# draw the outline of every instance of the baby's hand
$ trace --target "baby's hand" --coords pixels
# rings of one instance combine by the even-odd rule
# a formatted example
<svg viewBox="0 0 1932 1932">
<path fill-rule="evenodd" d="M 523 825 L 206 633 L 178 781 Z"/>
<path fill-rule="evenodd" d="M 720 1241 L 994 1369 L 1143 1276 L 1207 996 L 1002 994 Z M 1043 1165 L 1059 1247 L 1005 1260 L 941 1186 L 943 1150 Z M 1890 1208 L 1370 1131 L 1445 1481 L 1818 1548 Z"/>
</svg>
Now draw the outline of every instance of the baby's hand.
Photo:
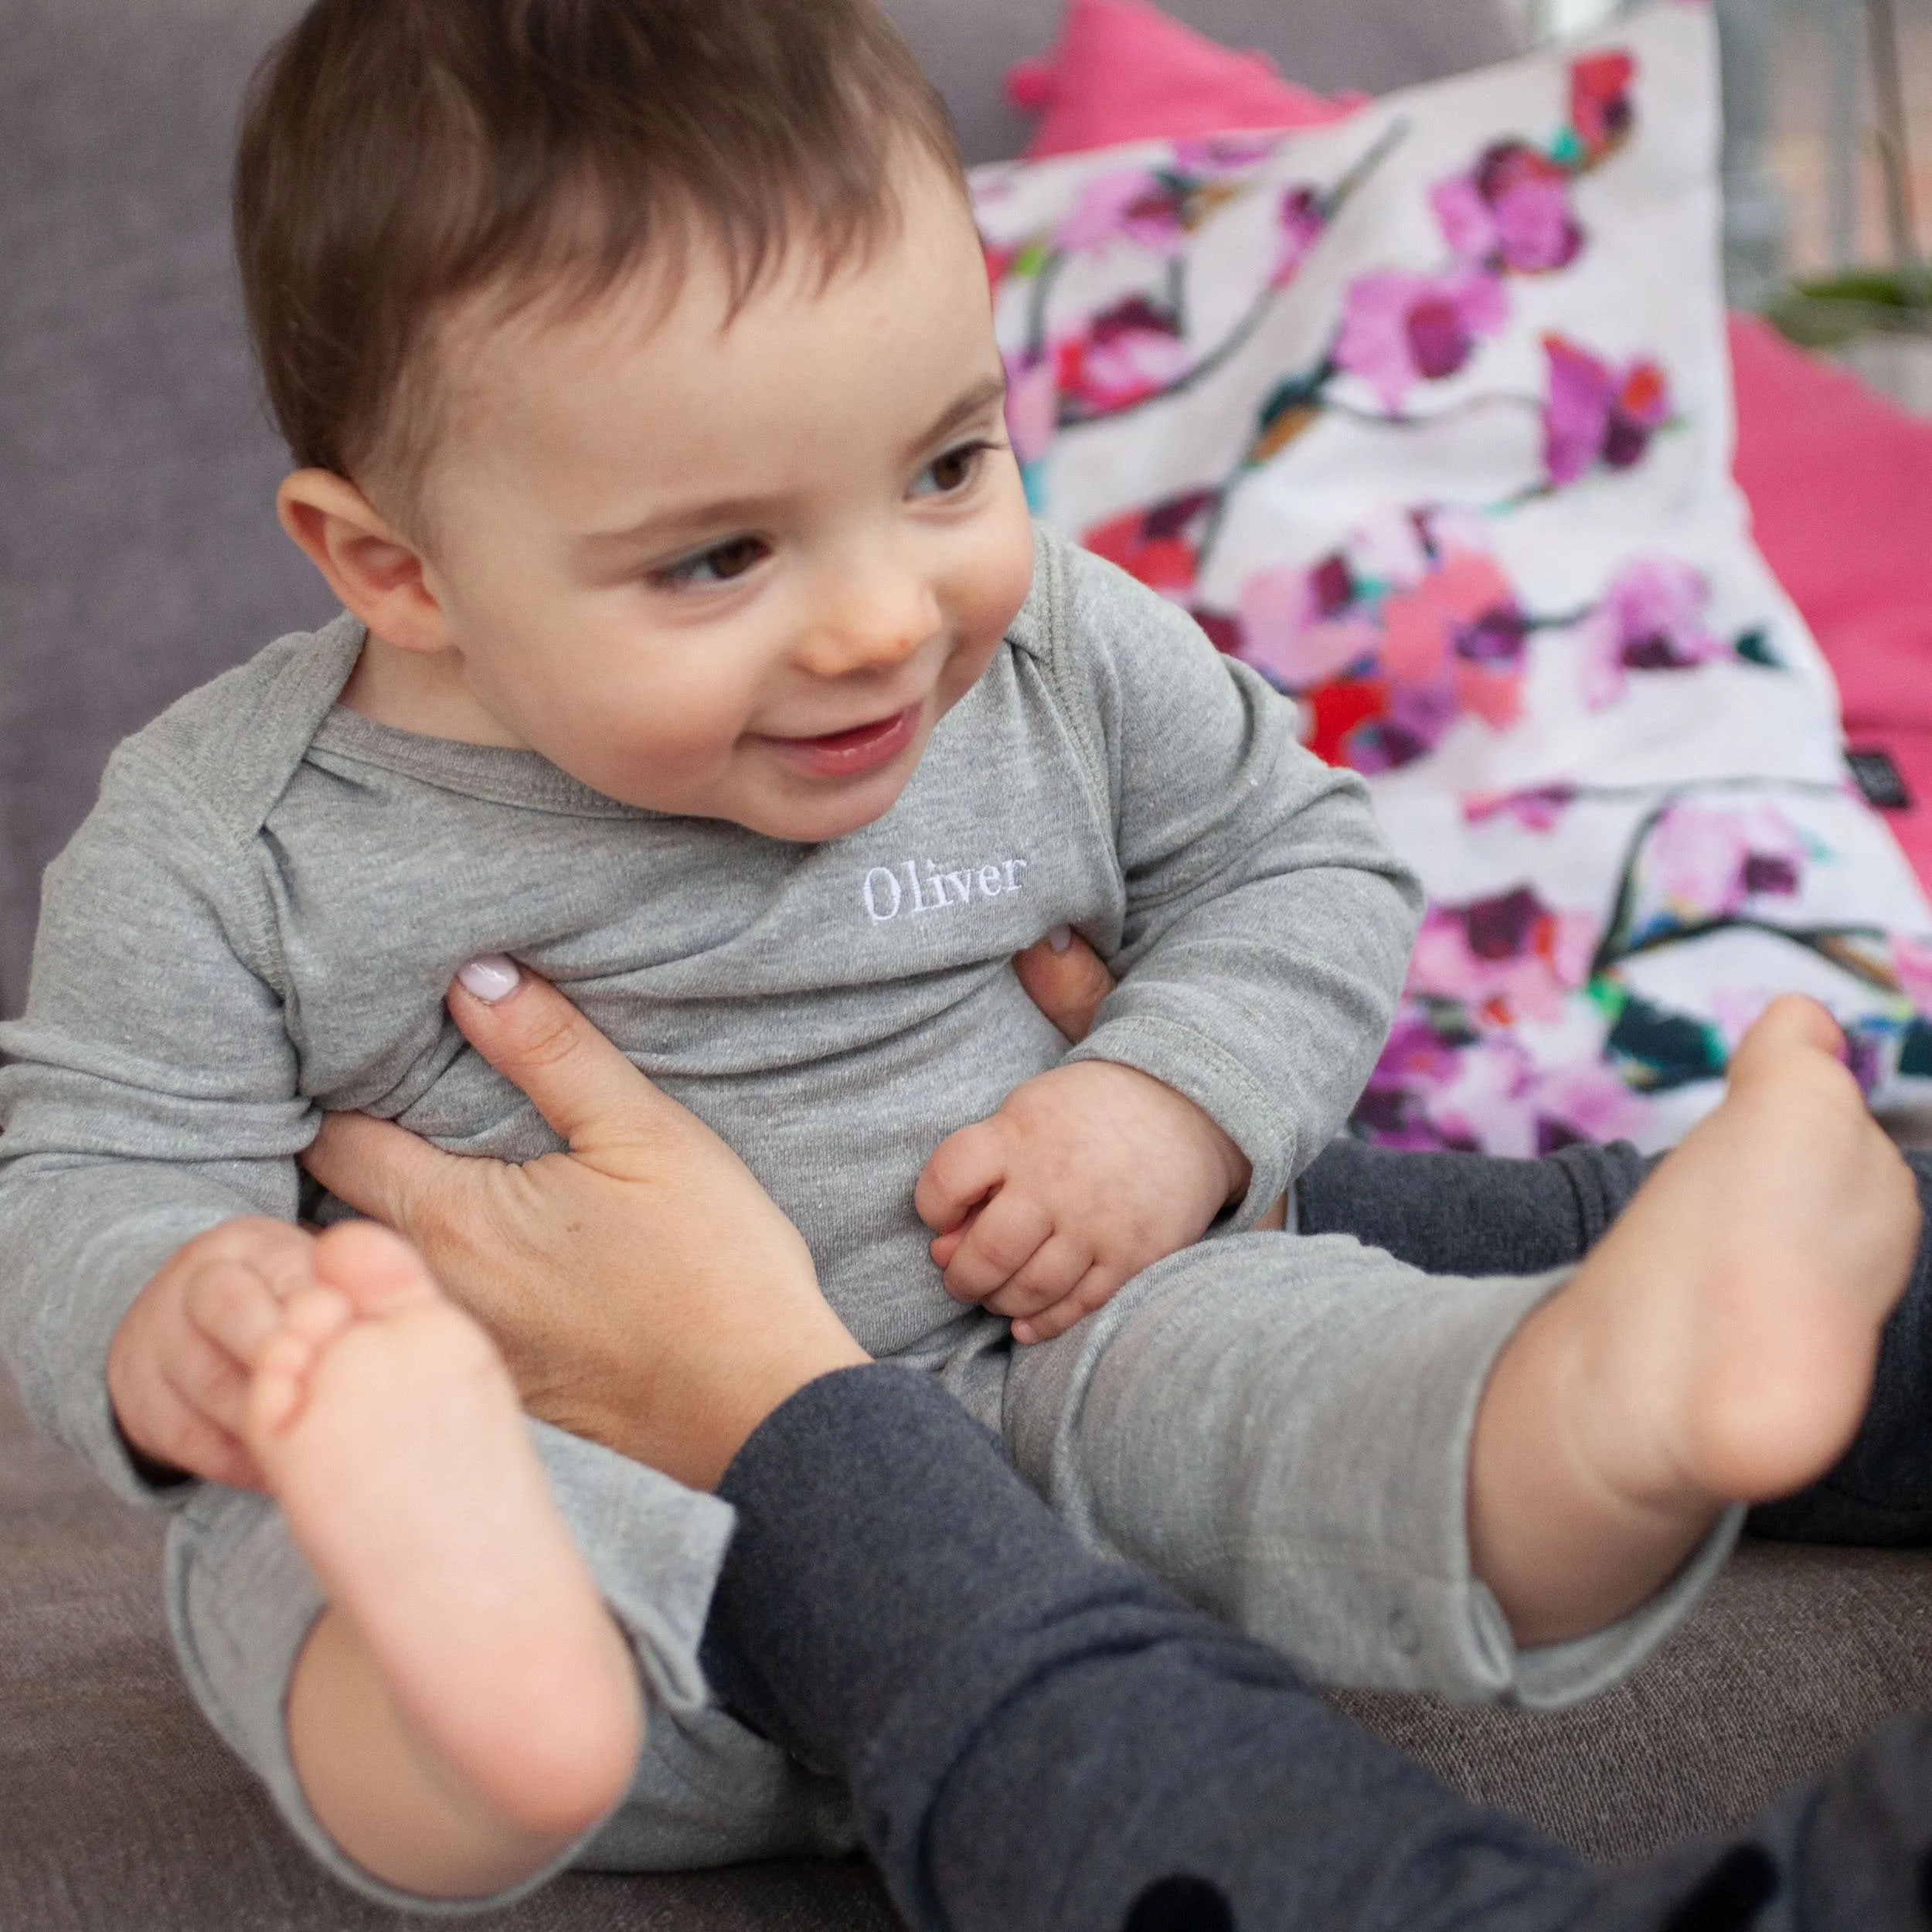
<svg viewBox="0 0 1932 1932">
<path fill-rule="evenodd" d="M 243 1488 L 265 1488 L 265 1481 L 242 1438 L 241 1426 L 250 1369 L 261 1348 L 282 1325 L 281 1304 L 297 1291 L 313 1285 L 313 1236 L 294 1226 L 264 1217 L 225 1222 L 182 1245 L 158 1270 L 124 1316 L 111 1345 L 106 1379 L 115 1416 L 128 1441 L 152 1461 L 204 1478 Z"/>
<path fill-rule="evenodd" d="M 1251 1169 L 1239 1148 L 1206 1113 L 1178 1092 L 1148 1075 L 1114 1063 L 1087 1060 L 1056 1068 L 1017 1087 L 993 1116 L 952 1134 L 934 1152 L 916 1186 L 915 1209 L 937 1236 L 930 1250 L 951 1295 L 1014 1318 L 1013 1336 L 1023 1344 L 1052 1338 L 1101 1305 L 1134 1273 L 1199 1239 L 1226 1205 L 1247 1191 Z"/>
</svg>

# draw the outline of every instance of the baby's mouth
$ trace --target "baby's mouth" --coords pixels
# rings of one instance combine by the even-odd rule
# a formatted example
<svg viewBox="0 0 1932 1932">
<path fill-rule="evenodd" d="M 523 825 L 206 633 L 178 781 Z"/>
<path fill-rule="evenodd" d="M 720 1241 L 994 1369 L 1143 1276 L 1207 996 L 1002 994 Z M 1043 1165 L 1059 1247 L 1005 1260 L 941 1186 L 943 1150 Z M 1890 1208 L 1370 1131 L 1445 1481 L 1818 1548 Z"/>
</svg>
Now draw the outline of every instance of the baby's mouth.
<svg viewBox="0 0 1932 1932">
<path fill-rule="evenodd" d="M 892 716 L 842 731 L 811 737 L 767 737 L 764 741 L 794 766 L 813 777 L 839 779 L 864 776 L 893 761 L 917 735 L 923 709 L 923 704 L 916 703 Z"/>
</svg>

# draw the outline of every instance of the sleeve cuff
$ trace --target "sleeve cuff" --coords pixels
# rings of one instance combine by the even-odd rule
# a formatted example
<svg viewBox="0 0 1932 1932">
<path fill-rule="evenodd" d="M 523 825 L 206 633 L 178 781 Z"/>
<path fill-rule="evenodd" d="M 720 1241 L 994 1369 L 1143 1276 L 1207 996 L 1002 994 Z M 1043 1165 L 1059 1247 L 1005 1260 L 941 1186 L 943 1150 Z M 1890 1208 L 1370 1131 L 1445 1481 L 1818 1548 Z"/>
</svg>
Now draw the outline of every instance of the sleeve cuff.
<svg viewBox="0 0 1932 1932">
<path fill-rule="evenodd" d="M 1210 1036 L 1158 1015 L 1138 1015 L 1105 1020 L 1064 1056 L 1066 1063 L 1100 1060 L 1131 1066 L 1170 1087 L 1200 1107 L 1233 1140 L 1250 1164 L 1251 1179 L 1245 1195 L 1216 1223 L 1216 1232 L 1241 1232 L 1253 1226 L 1289 1188 L 1296 1171 L 1297 1136 L 1277 1104 L 1246 1066 Z"/>
</svg>

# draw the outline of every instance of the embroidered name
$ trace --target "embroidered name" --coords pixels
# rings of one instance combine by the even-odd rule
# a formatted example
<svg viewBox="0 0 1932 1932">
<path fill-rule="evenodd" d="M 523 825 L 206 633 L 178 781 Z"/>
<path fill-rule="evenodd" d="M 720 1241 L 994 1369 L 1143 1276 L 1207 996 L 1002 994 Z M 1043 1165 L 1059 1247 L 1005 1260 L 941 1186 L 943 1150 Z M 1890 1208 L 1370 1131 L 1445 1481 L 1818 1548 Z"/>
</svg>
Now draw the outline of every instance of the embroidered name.
<svg viewBox="0 0 1932 1932">
<path fill-rule="evenodd" d="M 868 917 L 875 923 L 887 923 L 896 918 L 947 909 L 1022 891 L 1029 860 L 1022 856 L 975 866 L 948 870 L 927 860 L 923 878 L 919 862 L 909 858 L 896 866 L 875 866 L 865 875 L 861 894 Z"/>
</svg>

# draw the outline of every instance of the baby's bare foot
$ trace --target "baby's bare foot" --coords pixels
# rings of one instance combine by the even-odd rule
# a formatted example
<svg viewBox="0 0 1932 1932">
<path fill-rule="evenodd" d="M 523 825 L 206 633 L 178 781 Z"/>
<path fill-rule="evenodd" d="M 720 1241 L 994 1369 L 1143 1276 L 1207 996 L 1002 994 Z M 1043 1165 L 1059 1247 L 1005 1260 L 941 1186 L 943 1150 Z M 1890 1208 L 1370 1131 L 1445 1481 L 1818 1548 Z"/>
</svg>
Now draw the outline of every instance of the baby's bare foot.
<svg viewBox="0 0 1932 1932">
<path fill-rule="evenodd" d="M 315 1253 L 318 1287 L 290 1301 L 284 1328 L 258 1358 L 250 1391 L 247 1438 L 334 1611 L 352 1625 L 405 1729 L 423 1748 L 427 1772 L 519 1832 L 538 1838 L 574 1836 L 607 1810 L 627 1786 L 641 1732 L 632 1660 L 550 1498 L 508 1376 L 483 1331 L 442 1294 L 412 1249 L 372 1225 L 349 1223 L 323 1235 Z"/>
<path fill-rule="evenodd" d="M 1734 1055 L 1726 1097 L 1652 1175 L 1566 1288 L 1532 1315 L 1496 1367 L 1479 1421 L 1471 1485 L 1472 1537 L 1478 1568 L 1503 1600 L 1521 1636 L 1540 1641 L 1587 1630 L 1635 1606 L 1668 1578 L 1727 1503 L 1781 1496 L 1824 1475 L 1849 1444 L 1866 1409 L 1883 1325 L 1902 1292 L 1916 1248 L 1920 1217 L 1913 1179 L 1838 1057 L 1842 1036 L 1821 1007 L 1789 996 L 1770 1007 Z"/>
</svg>

